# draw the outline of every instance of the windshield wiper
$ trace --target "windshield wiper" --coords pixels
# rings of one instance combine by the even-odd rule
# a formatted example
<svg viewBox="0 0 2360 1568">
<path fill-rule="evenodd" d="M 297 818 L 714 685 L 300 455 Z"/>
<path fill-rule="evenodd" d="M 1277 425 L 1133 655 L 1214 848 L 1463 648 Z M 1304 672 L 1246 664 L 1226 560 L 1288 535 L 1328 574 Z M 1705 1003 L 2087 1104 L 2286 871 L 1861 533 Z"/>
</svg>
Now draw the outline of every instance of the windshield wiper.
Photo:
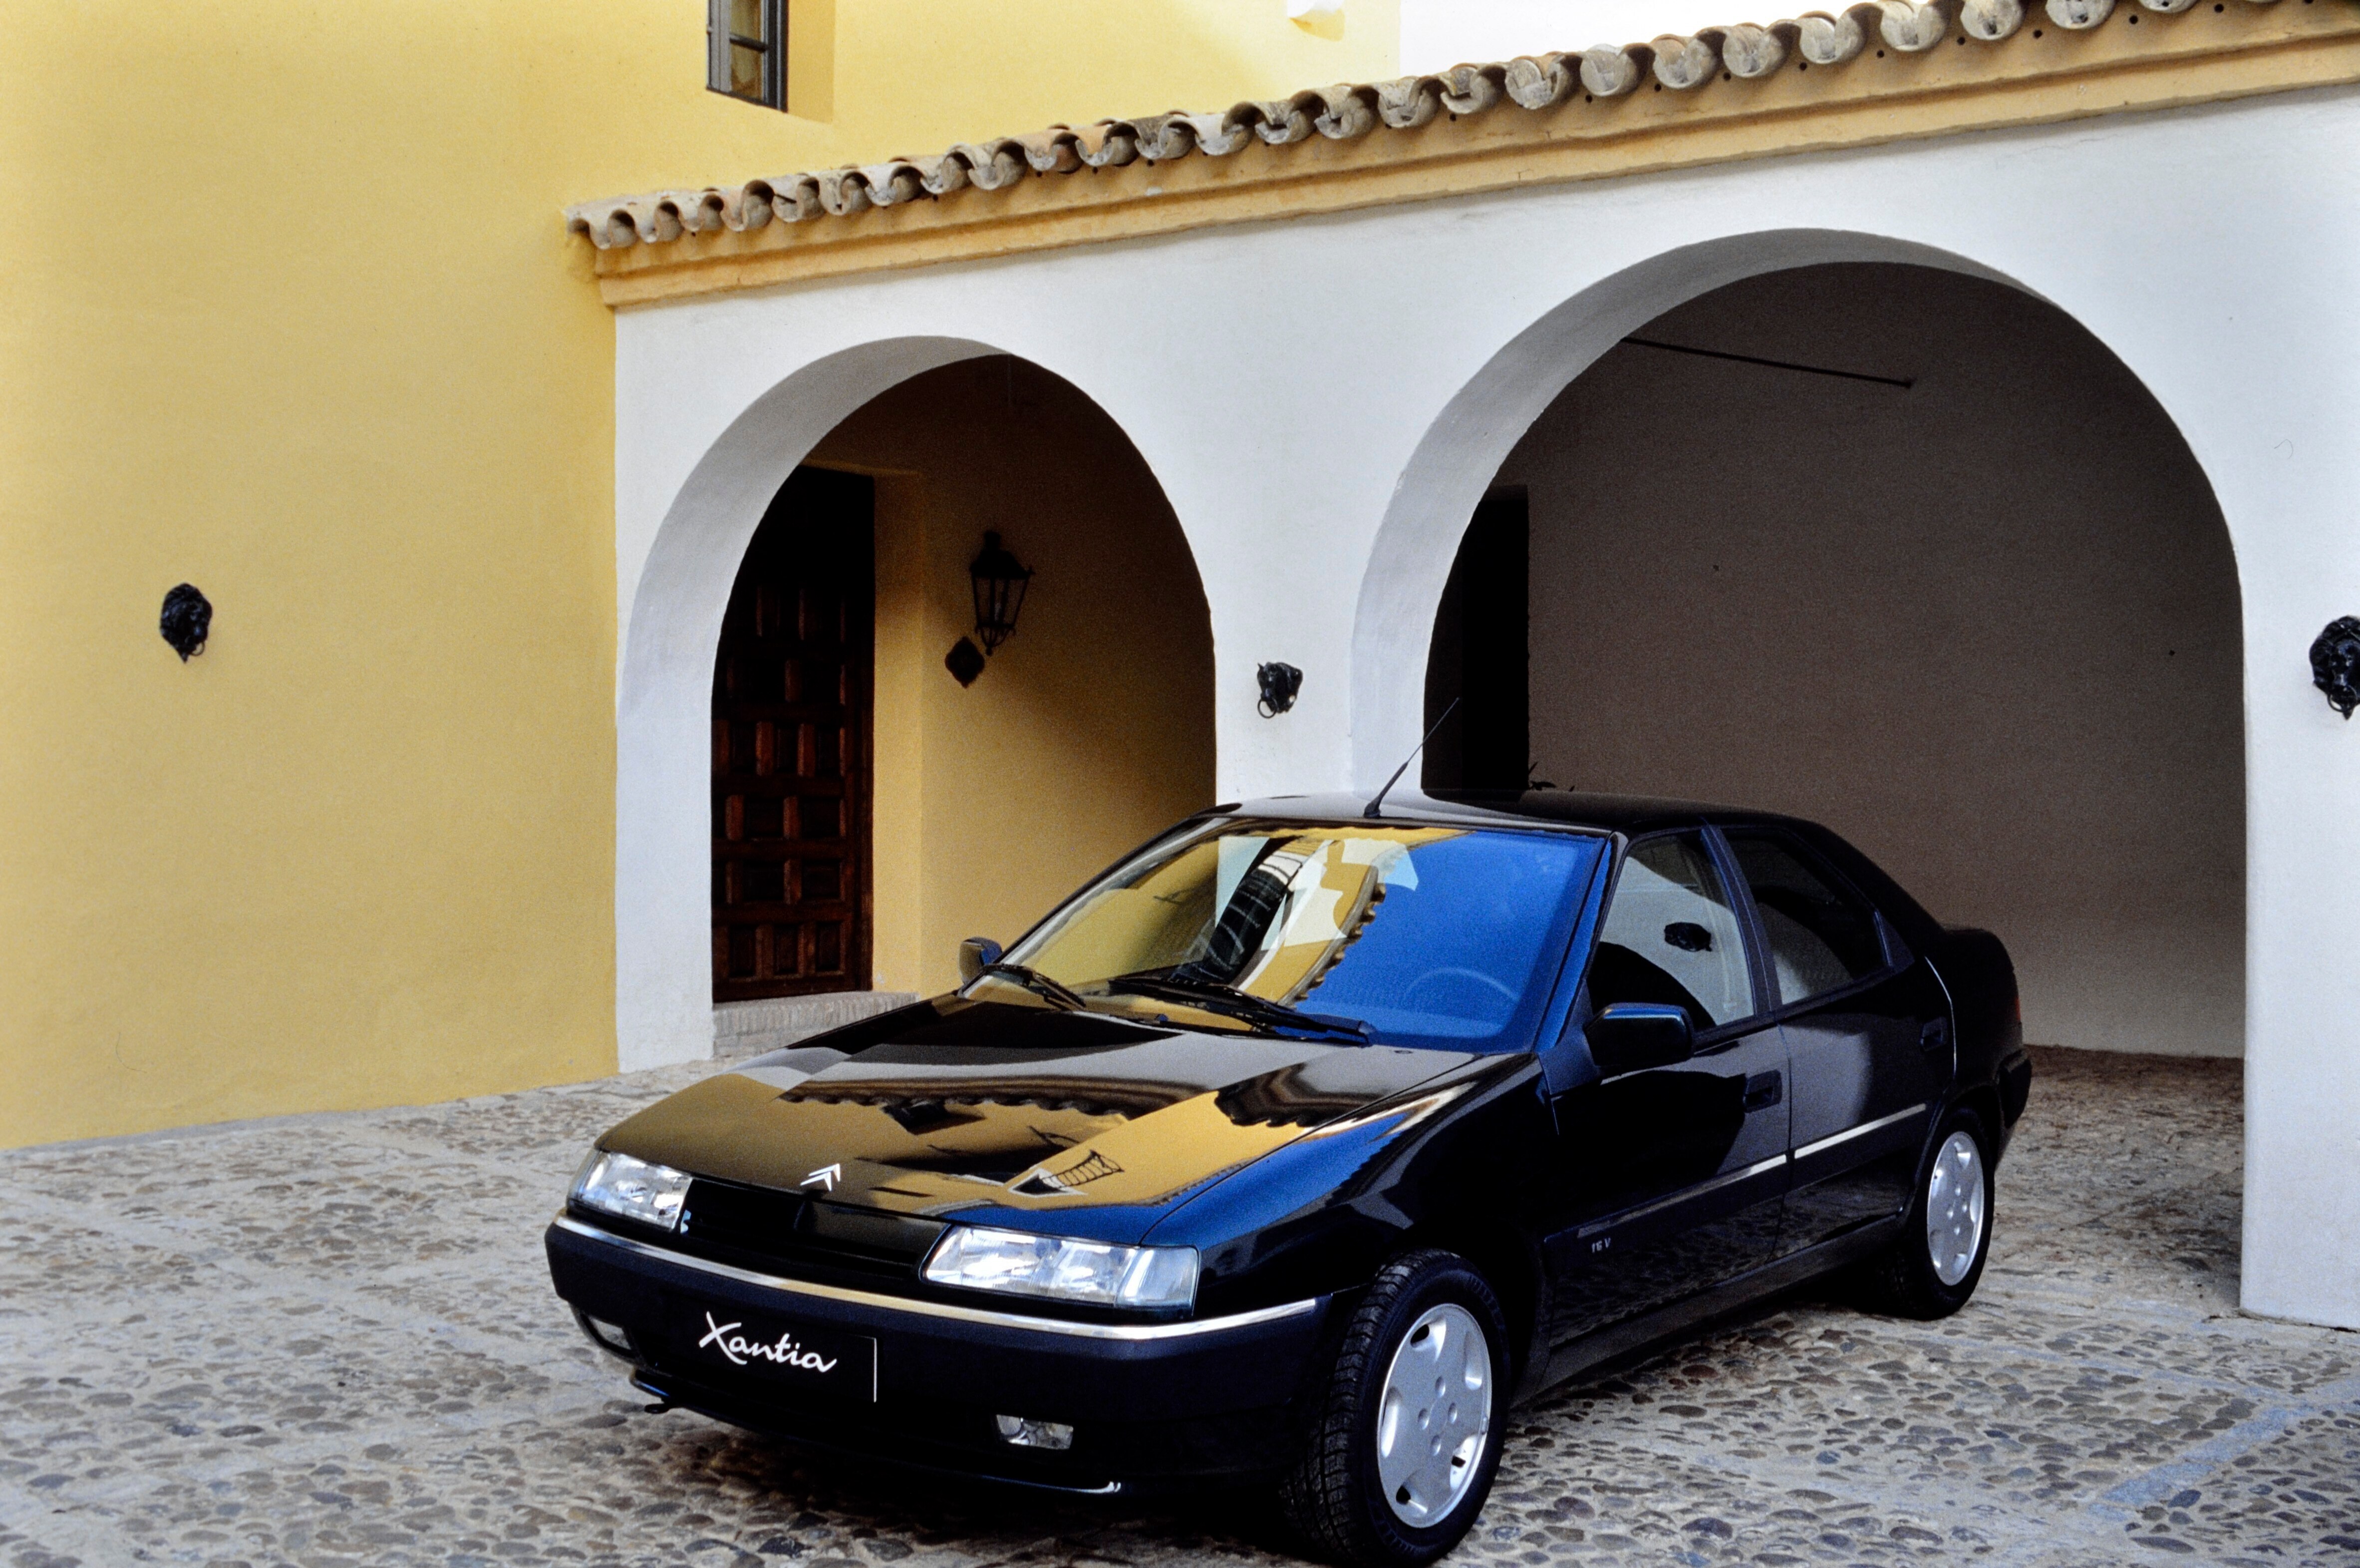
<svg viewBox="0 0 2360 1568">
<path fill-rule="evenodd" d="M 1007 979 L 1041 996 L 1064 1011 L 1081 1011 L 1087 1007 L 1085 999 L 1060 982 L 1026 965 L 1001 961 L 985 965 L 980 971 L 982 975 Z"/>
<path fill-rule="evenodd" d="M 1364 1021 L 1345 1016 L 1310 1013 L 1216 982 L 1184 981 L 1163 975 L 1128 974 L 1103 982 L 1108 992 L 1127 992 L 1194 1004 L 1273 1032 L 1295 1031 L 1364 1041 L 1370 1037 L 1370 1027 Z"/>
</svg>

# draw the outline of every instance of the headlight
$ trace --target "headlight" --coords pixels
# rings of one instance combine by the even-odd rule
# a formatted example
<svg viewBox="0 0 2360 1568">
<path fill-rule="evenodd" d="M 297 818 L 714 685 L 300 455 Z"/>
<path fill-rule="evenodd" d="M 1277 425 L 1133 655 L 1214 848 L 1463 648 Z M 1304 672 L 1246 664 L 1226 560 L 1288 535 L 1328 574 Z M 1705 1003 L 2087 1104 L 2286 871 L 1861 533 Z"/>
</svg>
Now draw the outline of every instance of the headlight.
<svg viewBox="0 0 2360 1568">
<path fill-rule="evenodd" d="M 954 1226 L 935 1246 L 923 1269 L 924 1277 L 934 1284 L 1050 1299 L 1087 1305 L 1131 1308 L 1189 1307 L 1193 1302 L 1198 1274 L 1198 1256 L 1195 1248 L 1128 1246 L 978 1227 Z"/>
<path fill-rule="evenodd" d="M 623 1154 L 594 1151 L 576 1177 L 572 1191 L 573 1200 L 595 1210 L 668 1230 L 676 1228 L 691 1178 L 689 1173 Z"/>
</svg>

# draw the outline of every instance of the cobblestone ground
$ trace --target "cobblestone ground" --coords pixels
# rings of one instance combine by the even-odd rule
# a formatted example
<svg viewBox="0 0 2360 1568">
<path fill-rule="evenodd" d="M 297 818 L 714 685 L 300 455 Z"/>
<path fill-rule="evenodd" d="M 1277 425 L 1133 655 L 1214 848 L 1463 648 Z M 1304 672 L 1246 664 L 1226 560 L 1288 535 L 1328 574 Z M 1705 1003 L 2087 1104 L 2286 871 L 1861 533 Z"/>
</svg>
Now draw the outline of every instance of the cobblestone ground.
<svg viewBox="0 0 2360 1568">
<path fill-rule="evenodd" d="M 1079 1505 L 811 1463 L 684 1412 L 650 1416 L 556 1308 L 540 1258 L 540 1227 L 593 1134 L 701 1069 L 684 1069 L 428 1109 L 309 1118 L 18 1155 L 0 1230 L 0 1556 L 22 1568 L 81 1563 L 814 1565 L 1277 1563 L 1284 1548 L 1256 1512 L 1218 1497 L 1129 1509 Z M 1459 1563 L 2090 1563 L 2360 1564 L 2360 1336 L 2265 1322 L 2234 1312 L 2241 1134 L 2234 1066 L 2050 1052 L 2000 1189 L 1996 1254 L 1972 1306 L 1933 1326 L 1876 1319 L 1808 1295 L 1518 1411 L 1498 1486 Z"/>
</svg>

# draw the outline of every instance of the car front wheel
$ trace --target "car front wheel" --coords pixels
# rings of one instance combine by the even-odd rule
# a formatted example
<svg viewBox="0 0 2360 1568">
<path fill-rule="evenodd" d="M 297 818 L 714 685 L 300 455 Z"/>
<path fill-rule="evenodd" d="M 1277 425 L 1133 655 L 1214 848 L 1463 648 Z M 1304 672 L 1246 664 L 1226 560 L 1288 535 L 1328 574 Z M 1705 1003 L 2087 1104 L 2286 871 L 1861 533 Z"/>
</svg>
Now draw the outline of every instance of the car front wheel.
<svg viewBox="0 0 2360 1568">
<path fill-rule="evenodd" d="M 1863 1267 L 1860 1277 L 1868 1308 L 1893 1315 L 1928 1320 L 1946 1316 L 1963 1307 L 1975 1289 L 1988 1254 L 1993 1217 L 1994 1180 L 1982 1124 L 1972 1111 L 1954 1111 L 1941 1125 L 1899 1235 Z"/>
<path fill-rule="evenodd" d="M 1381 1270 L 1346 1324 L 1337 1361 L 1303 1455 L 1282 1486 L 1281 1501 L 1290 1522 L 1336 1560 L 1357 1568 L 1405 1568 L 1432 1562 L 1457 1543 L 1471 1526 L 1491 1487 L 1506 1414 L 1507 1337 L 1503 1313 L 1486 1280 L 1463 1259 L 1444 1251 L 1422 1251 L 1396 1258 Z"/>
</svg>

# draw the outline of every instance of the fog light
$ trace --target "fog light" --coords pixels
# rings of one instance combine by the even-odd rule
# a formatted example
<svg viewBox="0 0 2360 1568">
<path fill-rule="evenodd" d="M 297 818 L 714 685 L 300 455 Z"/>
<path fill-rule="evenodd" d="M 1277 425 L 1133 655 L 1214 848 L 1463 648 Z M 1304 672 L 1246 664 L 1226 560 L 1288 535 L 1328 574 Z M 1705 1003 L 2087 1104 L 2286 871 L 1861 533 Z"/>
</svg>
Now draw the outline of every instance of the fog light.
<svg viewBox="0 0 2360 1568">
<path fill-rule="evenodd" d="M 1068 1450 L 1072 1444 L 1074 1431 L 1072 1424 L 1040 1420 L 1003 1414 L 996 1417 L 998 1431 L 1002 1440 L 1013 1445 L 1053 1450 Z"/>
<path fill-rule="evenodd" d="M 637 1360 L 637 1354 L 627 1330 L 620 1326 L 577 1310 L 575 1315 L 584 1331 L 599 1347 L 626 1359 Z"/>
</svg>

